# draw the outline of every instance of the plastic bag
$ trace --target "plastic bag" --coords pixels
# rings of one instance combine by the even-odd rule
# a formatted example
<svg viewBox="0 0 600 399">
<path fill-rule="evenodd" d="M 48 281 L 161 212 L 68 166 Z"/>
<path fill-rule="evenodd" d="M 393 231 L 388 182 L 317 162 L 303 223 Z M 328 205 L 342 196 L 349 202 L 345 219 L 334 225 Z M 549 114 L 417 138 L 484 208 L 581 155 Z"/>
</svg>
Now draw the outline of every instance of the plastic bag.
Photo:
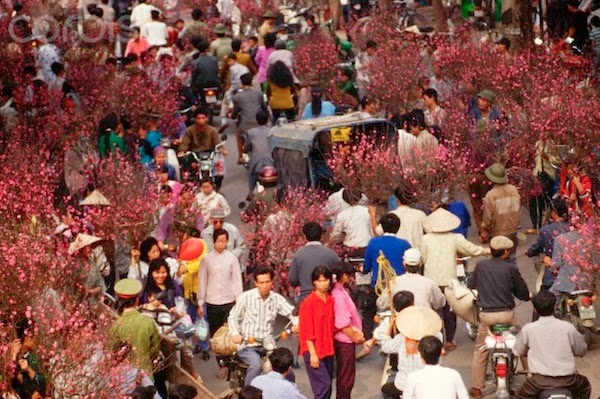
<svg viewBox="0 0 600 399">
<path fill-rule="evenodd" d="M 196 329 L 196 335 L 201 341 L 205 340 L 208 336 L 209 330 L 209 326 L 207 321 L 203 318 L 199 318 L 195 323 Z"/>
</svg>

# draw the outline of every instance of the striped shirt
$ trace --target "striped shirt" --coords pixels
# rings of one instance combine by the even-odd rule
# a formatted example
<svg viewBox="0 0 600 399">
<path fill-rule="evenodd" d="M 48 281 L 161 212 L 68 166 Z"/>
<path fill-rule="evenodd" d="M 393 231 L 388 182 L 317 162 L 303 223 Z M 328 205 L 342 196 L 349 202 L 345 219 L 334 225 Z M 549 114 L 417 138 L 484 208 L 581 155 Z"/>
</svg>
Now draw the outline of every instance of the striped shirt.
<svg viewBox="0 0 600 399">
<path fill-rule="evenodd" d="M 597 28 L 592 29 L 589 34 L 590 39 L 593 41 L 596 46 L 600 46 L 600 27 L 595 27 Z"/>
<path fill-rule="evenodd" d="M 298 318 L 292 315 L 294 308 L 283 296 L 274 292 L 270 292 L 269 296 L 263 300 L 256 287 L 241 294 L 237 299 L 235 306 L 231 309 L 228 319 L 229 333 L 232 335 L 242 335 L 245 339 L 252 337 L 260 340 L 273 334 L 273 325 L 278 314 L 288 318 L 292 321 L 294 326 L 298 326 Z"/>
</svg>

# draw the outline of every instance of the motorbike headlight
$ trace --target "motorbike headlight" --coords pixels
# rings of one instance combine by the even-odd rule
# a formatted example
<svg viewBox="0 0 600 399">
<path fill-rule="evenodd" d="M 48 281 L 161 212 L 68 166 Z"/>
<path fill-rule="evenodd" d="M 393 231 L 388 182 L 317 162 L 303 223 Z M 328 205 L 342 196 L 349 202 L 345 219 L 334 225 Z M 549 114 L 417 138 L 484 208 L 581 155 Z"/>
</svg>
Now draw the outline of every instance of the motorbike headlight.
<svg viewBox="0 0 600 399">
<path fill-rule="evenodd" d="M 263 348 L 267 351 L 274 351 L 272 350 L 276 349 L 276 342 L 274 338 L 270 337 L 265 337 L 267 338 L 263 339 L 263 344 L 262 342 Z"/>
</svg>

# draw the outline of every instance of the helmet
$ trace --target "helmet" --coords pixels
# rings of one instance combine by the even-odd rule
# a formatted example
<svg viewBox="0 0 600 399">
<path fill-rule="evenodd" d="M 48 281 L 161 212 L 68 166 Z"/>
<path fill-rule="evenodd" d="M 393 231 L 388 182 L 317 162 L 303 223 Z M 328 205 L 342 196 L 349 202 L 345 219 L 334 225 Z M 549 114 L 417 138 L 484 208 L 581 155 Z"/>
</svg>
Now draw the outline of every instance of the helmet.
<svg viewBox="0 0 600 399">
<path fill-rule="evenodd" d="M 269 184 L 276 183 L 278 179 L 278 177 L 276 169 L 272 166 L 264 166 L 260 171 L 258 175 L 258 179 L 261 184 Z"/>
</svg>

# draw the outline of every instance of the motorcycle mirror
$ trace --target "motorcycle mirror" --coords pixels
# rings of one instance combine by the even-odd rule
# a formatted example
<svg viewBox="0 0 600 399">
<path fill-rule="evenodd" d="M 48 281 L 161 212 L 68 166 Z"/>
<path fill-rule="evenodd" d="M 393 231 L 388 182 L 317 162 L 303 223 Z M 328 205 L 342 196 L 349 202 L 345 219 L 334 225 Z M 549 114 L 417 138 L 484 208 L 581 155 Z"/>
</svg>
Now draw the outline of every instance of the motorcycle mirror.
<svg viewBox="0 0 600 399">
<path fill-rule="evenodd" d="M 238 203 L 238 207 L 241 211 L 242 210 L 246 208 L 246 202 L 244 201 L 242 201 Z"/>
<path fill-rule="evenodd" d="M 227 140 L 227 136 L 226 134 L 222 134 L 220 137 L 222 141 L 226 141 Z"/>
</svg>

